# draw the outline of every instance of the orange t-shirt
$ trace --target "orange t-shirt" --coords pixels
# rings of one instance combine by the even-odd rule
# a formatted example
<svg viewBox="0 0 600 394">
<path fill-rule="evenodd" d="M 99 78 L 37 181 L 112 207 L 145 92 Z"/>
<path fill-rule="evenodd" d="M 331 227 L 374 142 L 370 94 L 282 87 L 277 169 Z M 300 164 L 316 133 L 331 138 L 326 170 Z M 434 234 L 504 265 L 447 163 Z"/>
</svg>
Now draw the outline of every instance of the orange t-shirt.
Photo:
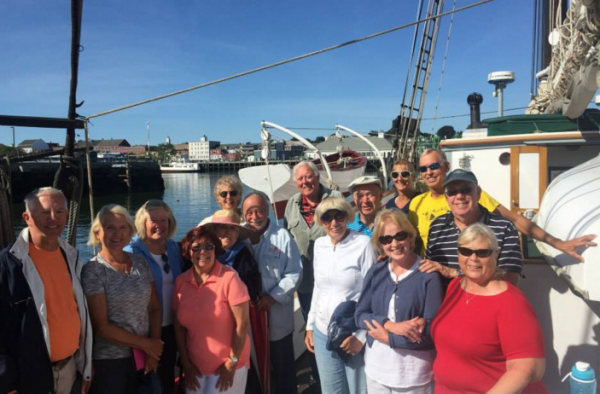
<svg viewBox="0 0 600 394">
<path fill-rule="evenodd" d="M 29 248 L 29 254 L 39 274 L 44 285 L 44 296 L 47 312 L 47 320 L 49 328 L 50 346 L 51 351 L 50 358 L 52 362 L 64 359 L 74 354 L 79 349 L 79 344 L 81 325 L 78 307 L 74 297 L 72 281 L 67 265 L 60 249 L 50 252 L 36 248 L 31 242 Z"/>
</svg>

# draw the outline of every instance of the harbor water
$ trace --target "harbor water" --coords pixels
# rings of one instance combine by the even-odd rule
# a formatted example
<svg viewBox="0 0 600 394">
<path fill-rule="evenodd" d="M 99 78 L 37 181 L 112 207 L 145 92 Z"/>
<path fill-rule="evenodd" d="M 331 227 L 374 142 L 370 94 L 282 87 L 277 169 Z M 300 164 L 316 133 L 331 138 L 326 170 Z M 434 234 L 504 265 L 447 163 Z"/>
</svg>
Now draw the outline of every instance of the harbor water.
<svg viewBox="0 0 600 394">
<path fill-rule="evenodd" d="M 109 204 L 119 204 L 128 209 L 133 218 L 138 209 L 148 200 L 154 198 L 161 199 L 169 205 L 173 211 L 178 224 L 177 234 L 172 238 L 179 242 L 189 230 L 197 225 L 200 221 L 220 208 L 213 195 L 213 189 L 215 184 L 220 177 L 229 173 L 219 173 L 163 174 L 165 186 L 164 192 L 150 193 L 136 193 L 111 195 L 94 198 L 94 206 L 96 214 L 102 206 Z M 80 259 L 85 262 L 95 254 L 93 248 L 87 245 L 91 223 L 89 198 L 83 196 L 77 229 L 77 247 L 80 253 Z M 19 232 L 25 225 L 22 215 L 25 205 L 21 203 L 12 205 L 12 218 L 15 229 Z M 249 187 L 244 187 L 244 195 L 251 191 Z M 269 215 L 273 218 L 273 212 Z"/>
</svg>

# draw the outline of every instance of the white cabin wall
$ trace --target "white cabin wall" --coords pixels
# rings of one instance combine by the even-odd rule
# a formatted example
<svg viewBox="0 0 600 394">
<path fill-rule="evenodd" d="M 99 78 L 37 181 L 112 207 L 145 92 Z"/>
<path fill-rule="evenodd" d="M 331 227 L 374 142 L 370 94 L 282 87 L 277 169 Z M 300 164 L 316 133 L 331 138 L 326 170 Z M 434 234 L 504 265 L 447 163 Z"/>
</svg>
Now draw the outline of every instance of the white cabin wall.
<svg viewBox="0 0 600 394">
<path fill-rule="evenodd" d="M 465 156 L 472 156 L 470 161 L 471 171 L 475 174 L 482 189 L 503 205 L 508 208 L 510 207 L 510 164 L 505 165 L 501 164 L 499 159 L 501 154 L 506 153 L 510 153 L 510 148 L 497 148 L 495 149 L 467 150 L 454 150 L 445 152 L 451 165 L 451 170 L 460 168 L 459 160 Z"/>
<path fill-rule="evenodd" d="M 600 369 L 600 302 L 587 302 L 573 293 L 568 287 L 566 281 L 561 278 L 546 264 L 525 264 L 523 272 L 526 278 L 521 280 L 520 288 L 534 308 L 543 331 L 546 348 L 546 371 L 543 379 L 550 393 L 567 393 L 569 389 L 568 382 L 563 383 L 559 382 L 569 371 L 576 361 L 584 361 L 589 362 L 597 373 Z"/>
</svg>

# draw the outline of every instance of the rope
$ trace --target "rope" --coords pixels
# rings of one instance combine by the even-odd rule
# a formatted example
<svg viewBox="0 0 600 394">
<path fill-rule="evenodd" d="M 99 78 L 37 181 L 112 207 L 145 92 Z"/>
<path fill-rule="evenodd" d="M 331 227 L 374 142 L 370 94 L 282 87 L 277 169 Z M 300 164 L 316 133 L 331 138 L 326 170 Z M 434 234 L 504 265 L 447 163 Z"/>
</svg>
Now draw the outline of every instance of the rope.
<svg viewBox="0 0 600 394">
<path fill-rule="evenodd" d="M 107 115 L 125 110 L 150 103 L 182 94 L 245 76 L 283 65 L 335 50 L 354 44 L 388 34 L 431 20 L 467 10 L 479 6 L 496 1 L 497 0 L 483 0 L 445 13 L 415 21 L 366 36 L 305 54 L 240 73 L 178 91 L 159 96 L 132 104 L 120 107 L 89 116 L 85 119 L 91 119 Z"/>
<path fill-rule="evenodd" d="M 448 33 L 447 41 L 443 60 L 440 81 L 438 92 L 435 105 L 432 127 L 431 129 L 433 134 L 435 129 L 435 125 L 439 103 L 443 82 L 444 77 L 447 58 L 449 50 L 449 47 L 454 19 L 454 14 L 452 14 L 451 17 Z M 453 6 L 453 10 L 457 9 L 456 8 L 457 0 L 454 0 Z"/>
<path fill-rule="evenodd" d="M 426 118 L 421 119 L 423 120 L 446 119 L 453 118 L 464 117 L 468 117 L 471 115 L 469 114 L 461 114 L 459 115 L 453 115 L 434 118 L 435 117 Z M 504 109 L 504 112 L 516 111 L 517 110 L 527 109 L 529 107 L 515 107 L 517 108 Z M 488 114 L 497 113 L 497 111 L 486 111 L 482 112 L 479 113 L 483 114 Z"/>
</svg>

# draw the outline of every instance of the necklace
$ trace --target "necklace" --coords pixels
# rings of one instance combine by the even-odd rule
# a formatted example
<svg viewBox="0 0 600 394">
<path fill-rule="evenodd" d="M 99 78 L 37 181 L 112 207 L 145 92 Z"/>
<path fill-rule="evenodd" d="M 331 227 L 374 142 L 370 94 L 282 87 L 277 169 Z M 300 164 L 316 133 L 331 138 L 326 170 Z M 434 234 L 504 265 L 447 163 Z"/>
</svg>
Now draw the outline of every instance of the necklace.
<svg viewBox="0 0 600 394">
<path fill-rule="evenodd" d="M 472 300 L 478 296 L 483 294 L 485 291 L 485 287 L 483 290 L 476 294 L 471 293 L 467 292 L 466 287 L 467 287 L 466 282 L 464 282 L 462 283 L 461 282 L 461 286 L 465 293 L 466 301 L 466 305 L 470 305 L 469 304 Z M 469 297 L 469 294 L 472 294 L 472 297 Z M 464 283 L 464 287 L 463 284 Z"/>
</svg>

